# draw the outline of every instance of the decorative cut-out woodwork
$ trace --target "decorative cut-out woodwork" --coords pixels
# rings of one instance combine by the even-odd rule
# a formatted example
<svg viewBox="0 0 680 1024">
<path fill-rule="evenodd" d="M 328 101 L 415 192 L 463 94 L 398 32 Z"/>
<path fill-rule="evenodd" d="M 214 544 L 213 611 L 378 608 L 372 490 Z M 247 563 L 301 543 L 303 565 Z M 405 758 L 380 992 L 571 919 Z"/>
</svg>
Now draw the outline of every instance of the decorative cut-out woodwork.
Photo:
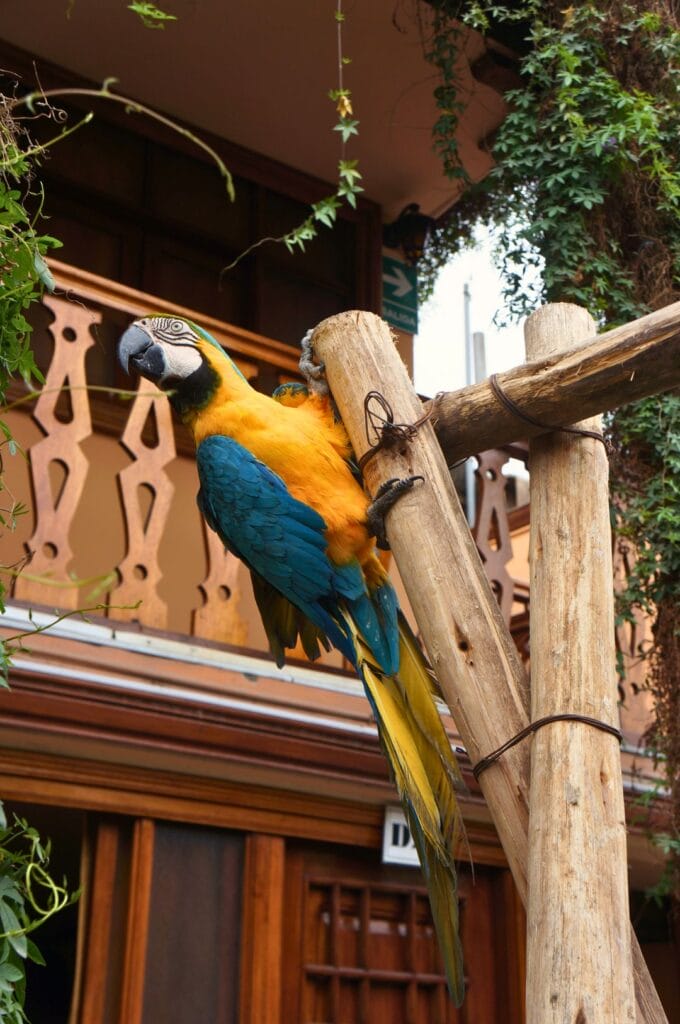
<svg viewBox="0 0 680 1024">
<path fill-rule="evenodd" d="M 247 623 L 240 613 L 238 606 L 238 578 L 240 563 L 234 556 L 227 552 L 216 533 L 203 522 L 203 529 L 207 560 L 207 574 L 199 588 L 204 598 L 204 604 L 193 612 L 193 631 L 194 635 L 231 644 L 237 646 L 246 644 L 248 632 Z"/>
<path fill-rule="evenodd" d="M 176 454 L 170 407 L 165 396 L 149 382 L 142 378 L 121 442 L 134 461 L 119 473 L 119 483 L 127 533 L 127 553 L 118 568 L 121 583 L 111 593 L 111 616 L 117 619 L 132 620 L 161 629 L 167 626 L 167 604 L 159 595 L 158 588 L 162 575 L 159 559 L 160 544 L 169 514 L 174 487 L 164 469 Z M 155 445 L 149 445 L 143 437 L 148 419 L 153 419 Z"/>
<path fill-rule="evenodd" d="M 91 433 L 90 407 L 86 386 L 85 354 L 94 343 L 90 327 L 101 322 L 101 316 L 72 301 L 50 296 L 42 301 L 55 317 L 48 329 L 54 340 L 54 352 L 42 391 L 32 415 L 46 436 L 31 447 L 30 457 L 35 519 L 35 529 L 26 547 L 33 554 L 25 574 L 17 577 L 13 595 L 19 599 L 70 609 L 78 607 L 79 597 L 77 584 L 70 580 L 68 572 L 74 554 L 70 536 L 71 525 L 85 486 L 89 462 L 79 446 Z"/>
<path fill-rule="evenodd" d="M 480 484 L 476 519 L 473 534 L 487 573 L 499 603 L 504 620 L 509 624 L 511 618 L 515 587 L 514 582 L 507 569 L 507 564 L 512 557 L 512 543 L 508 521 L 506 491 L 507 479 L 501 471 L 509 456 L 499 448 L 483 452 L 477 456 L 478 464 L 476 474 Z"/>
</svg>

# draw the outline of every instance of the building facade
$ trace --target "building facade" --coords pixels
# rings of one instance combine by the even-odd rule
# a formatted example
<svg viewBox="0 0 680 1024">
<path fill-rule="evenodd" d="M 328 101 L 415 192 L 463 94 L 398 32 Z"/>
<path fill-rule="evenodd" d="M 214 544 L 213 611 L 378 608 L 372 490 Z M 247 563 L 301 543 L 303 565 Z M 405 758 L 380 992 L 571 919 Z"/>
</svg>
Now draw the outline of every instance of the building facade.
<svg viewBox="0 0 680 1024">
<path fill-rule="evenodd" d="M 385 810 L 398 803 L 360 684 L 335 652 L 310 665 L 295 657 L 281 672 L 271 660 L 244 569 L 202 524 L 195 503 L 197 483 L 189 439 L 145 381 L 133 398 L 115 362 L 115 341 L 129 321 L 152 310 L 189 315 L 223 343 L 247 378 L 264 391 L 297 377 L 298 338 L 320 319 L 351 307 L 381 312 L 382 227 L 413 199 L 435 217 L 456 199 L 422 133 L 432 122 L 431 85 L 422 90 L 422 39 L 415 14 L 380 3 L 346 29 L 368 122 L 359 153 L 367 192 L 301 254 L 273 244 L 256 248 L 228 272 L 222 270 L 260 238 L 285 235 L 328 190 L 338 150 L 310 83 L 329 83 L 334 41 L 331 17 L 301 0 L 279 13 L 262 2 L 228 13 L 216 2 L 178 5 L 179 23 L 162 34 L 145 31 L 120 4 L 72 5 L 71 20 L 26 0 L 6 12 L 2 63 L 21 89 L 41 85 L 51 105 L 30 129 L 42 140 L 55 134 L 55 109 L 66 109 L 71 124 L 93 109 L 94 121 L 56 145 L 41 170 L 50 232 L 64 243 L 51 265 L 58 288 L 35 313 L 35 350 L 47 383 L 41 396 L 10 411 L 6 418 L 30 458 L 5 460 L 6 482 L 14 495 L 31 495 L 29 512 L 13 535 L 3 538 L 3 564 L 20 566 L 2 627 L 7 637 L 41 628 L 15 656 L 10 691 L 0 701 L 0 791 L 9 809 L 25 815 L 54 840 L 54 868 L 84 890 L 79 902 L 44 927 L 46 967 L 29 988 L 28 1014 L 43 1024 L 182 1024 L 191 1020 L 253 1024 L 343 1024 L 372 1020 L 482 1024 L 523 1020 L 523 913 L 503 853 L 464 752 L 460 755 L 469 793 L 463 800 L 469 847 L 460 860 L 461 919 L 468 994 L 462 1011 L 449 1005 L 420 871 L 383 860 Z M 529 609 L 526 556 L 528 509 L 501 471 L 522 448 L 479 455 L 476 540 L 516 641 L 526 657 Z M 503 117 L 504 48 L 469 34 L 460 57 L 473 97 L 460 141 L 471 174 L 479 178 L 490 168 L 483 141 Z M 215 167 L 186 135 L 108 101 L 75 92 L 116 71 L 134 100 L 153 105 L 211 144 L 234 173 L 236 200 L 229 204 Z M 649 710 L 628 701 L 626 769 L 629 789 L 647 785 L 648 763 L 636 752 Z M 658 869 L 640 830 L 631 832 L 633 887 L 642 888 Z M 657 937 L 654 953 L 661 984 L 669 955 Z M 399 344 L 408 363 L 412 338 L 400 333 Z"/>
</svg>

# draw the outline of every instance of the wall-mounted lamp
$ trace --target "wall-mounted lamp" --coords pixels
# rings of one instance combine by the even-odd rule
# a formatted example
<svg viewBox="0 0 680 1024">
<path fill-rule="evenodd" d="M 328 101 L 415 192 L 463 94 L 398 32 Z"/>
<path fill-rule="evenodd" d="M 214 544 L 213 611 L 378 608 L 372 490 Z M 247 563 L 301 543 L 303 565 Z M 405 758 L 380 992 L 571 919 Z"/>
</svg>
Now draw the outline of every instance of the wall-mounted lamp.
<svg viewBox="0 0 680 1024">
<path fill-rule="evenodd" d="M 420 212 L 420 206 L 416 203 L 411 203 L 404 208 L 394 222 L 383 227 L 383 242 L 386 247 L 396 249 L 401 248 L 409 264 L 415 265 L 422 256 L 427 246 L 430 234 L 435 225 L 434 219 Z"/>
</svg>

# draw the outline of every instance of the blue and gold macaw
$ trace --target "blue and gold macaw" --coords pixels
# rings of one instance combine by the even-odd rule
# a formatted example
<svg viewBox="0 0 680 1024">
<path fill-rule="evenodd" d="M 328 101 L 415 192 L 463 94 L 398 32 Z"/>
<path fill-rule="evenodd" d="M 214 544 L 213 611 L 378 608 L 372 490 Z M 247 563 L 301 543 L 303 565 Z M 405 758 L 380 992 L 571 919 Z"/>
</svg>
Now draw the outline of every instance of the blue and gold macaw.
<svg viewBox="0 0 680 1024">
<path fill-rule="evenodd" d="M 455 791 L 461 784 L 459 771 L 435 704 L 436 683 L 399 606 L 378 554 L 368 523 L 369 500 L 351 463 L 350 443 L 326 396 L 299 385 L 284 386 L 272 398 L 255 391 L 217 342 L 196 324 L 171 316 L 150 316 L 132 323 L 120 339 L 119 356 L 125 372 L 136 372 L 168 391 L 172 406 L 194 436 L 200 486 L 197 504 L 226 547 L 250 568 L 255 595 L 273 655 L 279 665 L 299 641 L 312 660 L 331 645 L 341 651 L 361 676 L 377 723 L 381 743 L 390 763 L 424 872 L 451 996 L 460 1005 L 464 987 L 458 920 L 454 854 L 463 829 Z"/>
</svg>

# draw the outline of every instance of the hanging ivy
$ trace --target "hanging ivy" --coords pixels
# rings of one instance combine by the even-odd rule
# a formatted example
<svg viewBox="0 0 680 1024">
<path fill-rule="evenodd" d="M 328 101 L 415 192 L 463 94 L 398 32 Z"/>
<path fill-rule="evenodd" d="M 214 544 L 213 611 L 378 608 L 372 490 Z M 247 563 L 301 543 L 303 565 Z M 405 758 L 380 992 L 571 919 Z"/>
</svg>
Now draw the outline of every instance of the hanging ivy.
<svg viewBox="0 0 680 1024">
<path fill-rule="evenodd" d="M 450 101 L 447 88 L 456 73 L 448 42 L 463 22 L 483 32 L 523 29 L 527 47 L 519 62 L 520 84 L 505 96 L 510 108 L 492 148 L 496 167 L 483 183 L 471 186 L 436 233 L 423 267 L 421 290 L 427 296 L 440 266 L 472 240 L 479 224 L 494 225 L 507 307 L 512 318 L 527 315 L 541 301 L 570 301 L 586 307 L 604 328 L 630 320 L 680 298 L 680 25 L 673 0 L 613 0 L 605 5 L 591 2 L 577 5 L 523 0 L 507 6 L 476 0 L 456 3 L 434 0 L 430 30 L 444 35 L 443 44 L 426 43 L 426 50 L 439 71 L 444 90 L 435 94 L 440 111 L 433 142 L 452 180 L 460 176 L 449 164 L 455 147 L 442 143 L 441 131 L 455 135 L 460 111 Z M 612 491 L 618 537 L 638 553 L 624 594 L 619 596 L 620 617 L 629 618 L 638 607 L 653 619 L 652 642 L 647 650 L 648 684 L 655 698 L 656 721 L 649 735 L 663 765 L 673 808 L 670 832 L 659 840 L 670 856 L 676 897 L 680 894 L 680 410 L 680 396 L 676 393 L 654 397 L 617 412 L 612 421 Z"/>
</svg>

